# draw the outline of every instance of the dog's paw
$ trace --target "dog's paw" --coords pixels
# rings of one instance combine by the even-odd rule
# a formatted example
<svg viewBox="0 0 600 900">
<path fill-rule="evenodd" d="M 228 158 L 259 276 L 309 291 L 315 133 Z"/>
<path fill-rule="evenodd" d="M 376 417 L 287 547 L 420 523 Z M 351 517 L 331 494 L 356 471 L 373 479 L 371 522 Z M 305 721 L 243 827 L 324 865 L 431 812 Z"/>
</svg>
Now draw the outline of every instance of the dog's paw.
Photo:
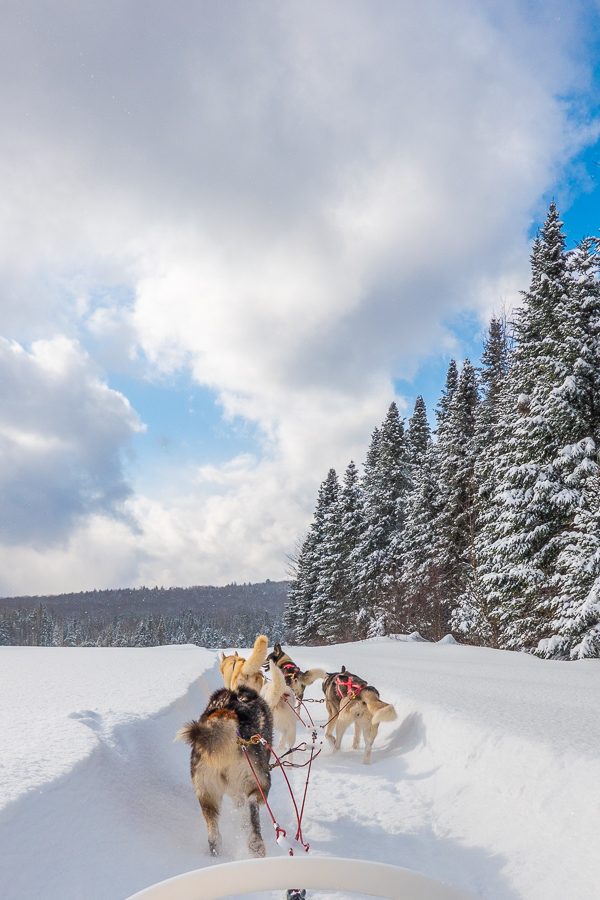
<svg viewBox="0 0 600 900">
<path fill-rule="evenodd" d="M 264 858 L 266 855 L 266 849 L 265 845 L 263 841 L 258 839 L 254 839 L 249 842 L 249 849 L 255 858 Z"/>
<path fill-rule="evenodd" d="M 211 857 L 219 857 L 221 849 L 221 840 L 209 841 L 209 849 Z"/>
</svg>

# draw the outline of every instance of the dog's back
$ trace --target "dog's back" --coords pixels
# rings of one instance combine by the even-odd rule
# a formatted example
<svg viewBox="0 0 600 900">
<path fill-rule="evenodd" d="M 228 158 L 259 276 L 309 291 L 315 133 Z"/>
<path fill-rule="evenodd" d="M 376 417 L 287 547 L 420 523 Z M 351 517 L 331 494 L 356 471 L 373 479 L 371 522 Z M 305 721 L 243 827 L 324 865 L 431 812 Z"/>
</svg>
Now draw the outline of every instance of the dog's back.
<svg viewBox="0 0 600 900">
<path fill-rule="evenodd" d="M 327 674 L 322 686 L 325 697 L 329 719 L 326 729 L 326 736 L 331 738 L 332 732 L 336 730 L 335 749 L 340 750 L 342 737 L 349 724 L 354 721 L 355 729 L 353 749 L 357 748 L 361 731 L 365 740 L 365 755 L 364 762 L 369 763 L 371 748 L 381 722 L 394 721 L 397 716 L 394 708 L 391 704 L 381 701 L 379 691 L 360 677 L 348 672 L 343 665 L 340 672 Z"/>
<path fill-rule="evenodd" d="M 217 855 L 220 843 L 218 820 L 222 798 L 225 793 L 236 801 L 245 798 L 249 803 L 251 838 L 249 847 L 256 856 L 264 855 L 264 844 L 260 835 L 258 806 L 262 801 L 261 789 L 266 798 L 270 788 L 269 749 L 261 743 L 245 745 L 237 741 L 248 742 L 256 733 L 272 745 L 273 735 L 272 715 L 267 703 L 252 689 L 242 684 L 237 691 L 223 688 L 213 693 L 205 710 L 199 720 L 186 723 L 176 737 L 191 745 L 191 777 L 208 827 L 210 852 Z M 256 782 L 245 753 L 250 759 L 260 786 Z"/>
</svg>

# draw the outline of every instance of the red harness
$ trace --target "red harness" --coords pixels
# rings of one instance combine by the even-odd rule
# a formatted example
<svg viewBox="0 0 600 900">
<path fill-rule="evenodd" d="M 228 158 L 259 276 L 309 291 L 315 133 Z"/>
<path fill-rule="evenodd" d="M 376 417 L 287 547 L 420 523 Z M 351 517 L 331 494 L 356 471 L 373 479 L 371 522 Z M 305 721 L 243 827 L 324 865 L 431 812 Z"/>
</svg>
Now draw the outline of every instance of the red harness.
<svg viewBox="0 0 600 900">
<path fill-rule="evenodd" d="M 336 691 L 340 699 L 345 699 L 341 689 L 342 687 L 346 687 L 347 691 L 346 697 L 349 699 L 353 699 L 357 697 L 360 692 L 367 684 L 362 684 L 358 685 L 353 682 L 351 676 L 349 676 L 347 681 L 343 681 L 339 675 L 336 678 Z"/>
<path fill-rule="evenodd" d="M 288 663 L 283 665 L 282 670 L 285 678 L 291 680 L 287 683 L 291 683 L 291 681 L 301 669 L 293 663 Z M 293 670 L 291 672 L 285 671 L 289 669 Z"/>
</svg>

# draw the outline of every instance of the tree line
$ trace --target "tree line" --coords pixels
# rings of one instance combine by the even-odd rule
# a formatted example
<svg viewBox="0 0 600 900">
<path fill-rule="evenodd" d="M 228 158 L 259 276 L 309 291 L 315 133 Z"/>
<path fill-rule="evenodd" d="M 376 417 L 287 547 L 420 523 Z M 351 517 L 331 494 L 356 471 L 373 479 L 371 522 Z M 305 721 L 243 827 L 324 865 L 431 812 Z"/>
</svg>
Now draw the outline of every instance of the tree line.
<svg viewBox="0 0 600 900">
<path fill-rule="evenodd" d="M 499 315 L 492 318 L 478 369 L 467 359 L 460 369 L 451 361 L 431 432 L 423 399 L 419 396 L 407 426 L 393 402 L 383 423 L 373 433 L 361 474 L 351 461 L 341 481 L 332 468 L 320 487 L 313 521 L 298 552 L 284 618 L 288 638 L 298 643 L 320 644 L 416 630 L 429 639 L 439 639 L 450 630 L 462 642 L 507 649 L 526 650 L 548 658 L 568 659 L 600 655 L 600 486 L 598 460 L 600 428 L 600 241 L 587 237 L 569 252 L 557 208 L 553 202 L 531 252 L 531 283 L 512 322 Z"/>
<path fill-rule="evenodd" d="M 7 608 L 0 612 L 0 646 L 93 647 L 147 647 L 171 644 L 194 644 L 208 648 L 241 647 L 252 646 L 257 635 L 267 633 L 273 641 L 282 641 L 284 637 L 282 615 L 256 610 L 240 610 L 231 615 L 215 617 L 192 610 L 173 616 L 152 613 L 142 616 L 133 614 L 99 618 L 86 612 L 65 614 L 62 610 L 52 609 L 40 603 L 33 609 L 22 606 Z"/>
</svg>

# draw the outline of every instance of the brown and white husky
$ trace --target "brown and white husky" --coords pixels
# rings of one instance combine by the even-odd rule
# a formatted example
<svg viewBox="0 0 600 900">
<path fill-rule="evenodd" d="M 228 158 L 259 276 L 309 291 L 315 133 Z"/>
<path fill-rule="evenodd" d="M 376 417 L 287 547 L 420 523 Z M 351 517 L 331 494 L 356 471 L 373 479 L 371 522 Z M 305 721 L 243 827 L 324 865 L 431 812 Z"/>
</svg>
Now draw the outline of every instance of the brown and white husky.
<svg viewBox="0 0 600 900">
<path fill-rule="evenodd" d="M 235 692 L 224 687 L 213 693 L 205 710 L 199 720 L 186 723 L 178 733 L 176 738 L 191 745 L 191 778 L 207 825 L 209 849 L 212 855 L 218 855 L 221 843 L 219 828 L 219 817 L 223 795 L 231 797 L 237 807 L 245 809 L 245 823 L 248 834 L 248 848 L 255 857 L 265 857 L 265 846 L 261 834 L 259 808 L 264 801 L 239 739 L 247 741 L 258 733 L 271 745 L 272 741 L 272 715 L 267 703 L 252 688 L 242 685 Z M 269 765 L 270 750 L 260 743 L 245 746 L 265 798 L 268 794 L 271 783 Z"/>
<path fill-rule="evenodd" d="M 352 749 L 358 749 L 362 732 L 364 738 L 365 748 L 363 763 L 370 764 L 371 749 L 379 728 L 379 723 L 393 721 L 398 717 L 392 704 L 381 702 L 378 690 L 359 677 L 348 672 L 343 665 L 340 672 L 327 674 L 322 686 L 325 695 L 328 718 L 325 734 L 330 741 L 334 741 L 334 753 L 340 749 L 343 736 L 350 724 L 354 723 L 354 737 Z M 332 734 L 335 728 L 335 740 Z"/>
<path fill-rule="evenodd" d="M 290 686 L 299 700 L 303 699 L 305 688 L 316 680 L 325 678 L 327 673 L 321 668 L 315 668 L 302 672 L 299 667 L 295 664 L 289 655 L 283 651 L 280 644 L 276 643 L 273 650 L 267 658 L 268 662 L 273 661 L 277 667 L 281 669 L 284 675 L 286 683 Z"/>
</svg>

